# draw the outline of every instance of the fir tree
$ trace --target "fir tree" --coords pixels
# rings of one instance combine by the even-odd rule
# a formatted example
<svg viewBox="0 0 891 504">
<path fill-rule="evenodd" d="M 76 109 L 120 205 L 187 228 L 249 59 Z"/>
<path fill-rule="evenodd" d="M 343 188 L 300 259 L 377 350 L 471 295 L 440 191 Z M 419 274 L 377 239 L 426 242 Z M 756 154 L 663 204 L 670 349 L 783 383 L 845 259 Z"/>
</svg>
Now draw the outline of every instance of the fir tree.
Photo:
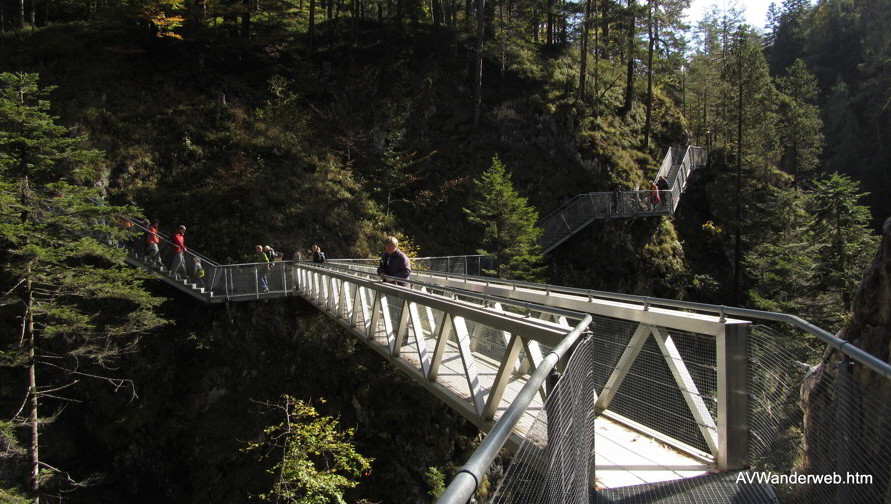
<svg viewBox="0 0 891 504">
<path fill-rule="evenodd" d="M 104 370 L 120 352 L 131 349 L 139 336 L 164 323 L 153 311 L 161 300 L 146 293 L 140 285 L 140 275 L 124 264 L 125 252 L 107 244 L 127 237 L 121 227 L 106 224 L 122 213 L 136 210 L 102 205 L 97 190 L 76 184 L 89 178 L 91 165 L 100 157 L 98 152 L 84 148 L 85 137 L 70 135 L 67 128 L 55 124 L 47 97 L 51 88 L 39 88 L 37 74 L 0 74 L 0 256 L 4 273 L 0 280 L 1 304 L 15 307 L 21 315 L 21 333 L 2 352 L 2 365 L 27 369 L 27 381 L 21 384 L 21 406 L 12 417 L 12 424 L 28 428 L 29 490 L 34 503 L 40 500 L 42 481 L 59 472 L 45 463 L 40 455 L 40 428 L 51 401 L 64 400 L 68 388 L 84 378 L 105 378 L 118 388 L 128 382 L 119 378 L 106 377 Z"/>
<path fill-rule="evenodd" d="M 814 322 L 825 327 L 839 327 L 847 316 L 855 290 L 877 246 L 878 237 L 871 232 L 868 225 L 870 217 L 869 209 L 858 202 L 867 194 L 858 192 L 857 183 L 846 176 L 835 173 L 826 178 L 816 181 L 813 193 L 808 204 L 812 219 L 810 226 L 814 241 L 814 266 L 811 280 L 814 290 L 815 306 L 822 314 Z"/>
<path fill-rule="evenodd" d="M 483 246 L 479 253 L 495 255 L 495 274 L 503 278 L 539 281 L 543 279 L 545 267 L 541 265 L 543 258 L 536 243 L 542 230 L 534 226 L 538 219 L 538 212 L 528 204 L 527 198 L 520 197 L 514 189 L 511 180 L 511 176 L 498 157 L 494 155 L 491 168 L 487 170 L 475 182 L 475 194 L 468 208 L 463 209 L 469 221 L 484 227 Z"/>
<path fill-rule="evenodd" d="M 781 161 L 782 168 L 793 176 L 795 186 L 802 175 L 811 172 L 817 167 L 823 144 L 822 122 L 819 109 L 815 104 L 818 90 L 816 80 L 808 70 L 804 61 L 798 58 L 788 70 L 788 76 L 777 79 L 780 94 L 779 107 L 779 121 L 778 128 L 784 149 Z"/>
</svg>

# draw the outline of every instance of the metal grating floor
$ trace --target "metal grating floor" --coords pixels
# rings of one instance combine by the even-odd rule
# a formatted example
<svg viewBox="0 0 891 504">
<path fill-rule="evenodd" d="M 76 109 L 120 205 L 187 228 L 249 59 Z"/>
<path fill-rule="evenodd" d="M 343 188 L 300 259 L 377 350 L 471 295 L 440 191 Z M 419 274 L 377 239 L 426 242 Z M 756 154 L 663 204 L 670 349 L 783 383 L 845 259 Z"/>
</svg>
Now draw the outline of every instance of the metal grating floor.
<svg viewBox="0 0 891 504">
<path fill-rule="evenodd" d="M 591 504 L 761 504 L 779 504 L 779 501 L 770 485 L 751 483 L 736 483 L 738 472 L 711 474 L 679 480 L 607 489 L 599 491 L 591 497 Z"/>
</svg>

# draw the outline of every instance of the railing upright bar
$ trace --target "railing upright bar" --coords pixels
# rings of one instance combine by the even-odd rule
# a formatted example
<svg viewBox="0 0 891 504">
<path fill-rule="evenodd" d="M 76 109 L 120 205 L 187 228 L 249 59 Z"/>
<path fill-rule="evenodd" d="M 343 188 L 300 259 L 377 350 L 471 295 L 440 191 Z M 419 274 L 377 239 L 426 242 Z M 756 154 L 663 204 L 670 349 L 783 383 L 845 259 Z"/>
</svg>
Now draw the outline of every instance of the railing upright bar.
<svg viewBox="0 0 891 504">
<path fill-rule="evenodd" d="M 538 391 L 558 362 L 574 344 L 582 333 L 589 325 L 592 319 L 591 315 L 586 315 L 543 360 L 535 370 L 514 400 L 469 459 L 462 467 L 436 503 L 441 504 L 466 504 L 478 488 L 483 476 Z"/>
</svg>

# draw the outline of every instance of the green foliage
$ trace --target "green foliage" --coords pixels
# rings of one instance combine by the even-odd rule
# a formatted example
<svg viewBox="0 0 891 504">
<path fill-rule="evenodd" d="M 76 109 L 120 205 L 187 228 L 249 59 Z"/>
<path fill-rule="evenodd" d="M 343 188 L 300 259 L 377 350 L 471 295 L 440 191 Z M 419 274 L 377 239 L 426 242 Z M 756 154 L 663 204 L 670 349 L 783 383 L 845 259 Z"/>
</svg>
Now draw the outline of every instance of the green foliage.
<svg viewBox="0 0 891 504">
<path fill-rule="evenodd" d="M 441 470 L 436 467 L 430 466 L 424 474 L 424 479 L 429 489 L 427 495 L 435 499 L 440 497 L 445 490 L 445 475 Z"/>
<path fill-rule="evenodd" d="M 760 209 L 763 214 L 759 221 L 764 228 L 756 243 L 746 255 L 744 263 L 753 285 L 748 292 L 749 302 L 761 309 L 798 314 L 823 327 L 837 329 L 846 320 L 852 298 L 879 239 L 868 228 L 869 210 L 857 202 L 865 195 L 858 193 L 857 184 L 845 176 L 834 174 L 827 178 L 815 181 L 814 193 L 806 195 L 795 189 L 772 188 Z"/>
<path fill-rule="evenodd" d="M 780 118 L 778 128 L 784 150 L 781 162 L 782 168 L 793 176 L 796 181 L 803 174 L 811 172 L 817 167 L 823 144 L 823 123 L 820 117 L 820 109 L 815 105 L 818 90 L 816 80 L 808 70 L 804 61 L 798 58 L 788 70 L 788 76 L 776 79 L 780 93 L 779 108 Z"/>
<path fill-rule="evenodd" d="M 39 87 L 37 74 L 13 73 L 0 73 L 0 177 L 7 181 L 28 177 L 32 182 L 45 183 L 57 180 L 62 176 L 69 180 L 82 179 L 96 174 L 90 169 L 99 158 L 99 152 L 83 148 L 84 137 L 68 135 L 68 129 L 55 123 L 55 118 L 50 114 L 48 96 L 54 87 Z"/>
<path fill-rule="evenodd" d="M 138 338 L 165 323 L 154 311 L 161 301 L 142 289 L 143 276 L 125 264 L 125 252 L 109 244 L 131 239 L 123 227 L 112 223 L 118 215 L 138 213 L 136 208 L 108 206 L 101 202 L 99 190 L 70 183 L 87 177 L 100 153 L 84 147 L 86 138 L 69 134 L 68 129 L 55 124 L 55 118 L 50 115 L 46 89 L 39 88 L 36 75 L 0 73 L 0 252 L 4 274 L 0 280 L 0 303 L 19 306 L 22 321 L 33 320 L 33 331 L 23 324 L 22 339 L 15 338 L 4 351 L 3 366 L 33 367 L 37 383 L 19 383 L 21 388 L 37 395 L 39 403 L 61 396 L 58 391 L 46 398 L 43 391 L 63 390 L 84 377 L 100 377 L 93 368 L 108 367 L 120 353 L 133 348 Z M 47 367 L 54 371 L 45 375 L 36 371 Z M 18 426 L 27 421 L 18 417 L 11 420 Z M 111 379 L 118 387 L 124 382 L 119 379 Z M 34 358 L 22 358 L 33 353 Z"/>
<path fill-rule="evenodd" d="M 498 157 L 494 155 L 491 167 L 475 180 L 475 193 L 469 204 L 469 208 L 463 208 L 469 222 L 483 227 L 484 233 L 482 247 L 478 253 L 495 255 L 495 274 L 503 278 L 528 280 L 532 281 L 541 280 L 545 268 L 541 264 L 543 259 L 536 242 L 542 231 L 534 226 L 538 219 L 538 212 L 528 204 L 527 198 L 520 197 L 513 187 L 510 174 Z"/>
<path fill-rule="evenodd" d="M 262 501 L 302 504 L 345 504 L 344 490 L 358 486 L 358 479 L 369 469 L 372 459 L 365 458 L 356 451 L 351 439 L 355 429 L 339 430 L 337 420 L 331 417 L 319 415 L 314 407 L 284 394 L 280 404 L 275 405 L 285 416 L 285 420 L 264 430 L 266 441 L 248 443 L 246 451 L 262 450 L 281 458 L 268 472 L 276 477 L 271 490 L 258 496 Z"/>
<path fill-rule="evenodd" d="M 33 500 L 29 499 L 19 491 L 15 489 L 6 489 L 2 487 L 3 483 L 0 481 L 0 504 L 29 504 L 33 502 Z"/>
<path fill-rule="evenodd" d="M 862 277 L 863 271 L 875 252 L 879 238 L 871 232 L 868 225 L 870 216 L 868 208 L 858 203 L 865 194 L 858 194 L 858 184 L 846 176 L 835 173 L 826 178 L 815 182 L 813 194 L 810 199 L 808 206 L 813 218 L 809 228 L 814 234 L 815 267 L 813 281 L 817 291 L 816 303 L 824 308 L 824 319 L 835 328 L 845 320 L 855 291 Z"/>
</svg>

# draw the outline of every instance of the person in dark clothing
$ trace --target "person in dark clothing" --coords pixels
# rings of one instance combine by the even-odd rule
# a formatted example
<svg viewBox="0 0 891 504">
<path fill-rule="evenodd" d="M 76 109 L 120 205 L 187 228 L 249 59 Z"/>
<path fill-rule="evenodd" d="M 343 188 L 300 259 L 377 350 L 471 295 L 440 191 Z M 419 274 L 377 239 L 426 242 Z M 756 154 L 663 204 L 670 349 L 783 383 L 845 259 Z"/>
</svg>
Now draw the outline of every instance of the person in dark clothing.
<svg viewBox="0 0 891 504">
<path fill-rule="evenodd" d="M 656 185 L 659 191 L 659 199 L 662 204 L 667 204 L 666 194 L 669 189 L 669 185 L 667 181 L 664 176 L 660 176 L 657 181 Z"/>
<path fill-rule="evenodd" d="M 263 246 L 257 244 L 254 249 L 255 251 L 255 262 L 258 263 L 256 272 L 258 283 L 257 290 L 261 293 L 269 293 L 268 276 L 268 272 L 271 268 L 271 265 L 269 257 L 265 252 Z"/>
<path fill-rule="evenodd" d="M 317 244 L 312 245 L 313 259 L 313 263 L 324 263 L 326 259 L 324 253 Z"/>
<path fill-rule="evenodd" d="M 383 278 L 383 276 L 407 279 L 411 272 L 409 260 L 405 254 L 398 248 L 398 240 L 392 236 L 388 236 L 384 242 L 385 252 L 382 256 L 377 270 L 377 274 L 381 275 L 383 280 L 387 282 L 392 282 L 393 280 L 387 278 Z M 407 283 L 397 281 L 396 284 L 402 286 L 407 286 Z"/>
</svg>

